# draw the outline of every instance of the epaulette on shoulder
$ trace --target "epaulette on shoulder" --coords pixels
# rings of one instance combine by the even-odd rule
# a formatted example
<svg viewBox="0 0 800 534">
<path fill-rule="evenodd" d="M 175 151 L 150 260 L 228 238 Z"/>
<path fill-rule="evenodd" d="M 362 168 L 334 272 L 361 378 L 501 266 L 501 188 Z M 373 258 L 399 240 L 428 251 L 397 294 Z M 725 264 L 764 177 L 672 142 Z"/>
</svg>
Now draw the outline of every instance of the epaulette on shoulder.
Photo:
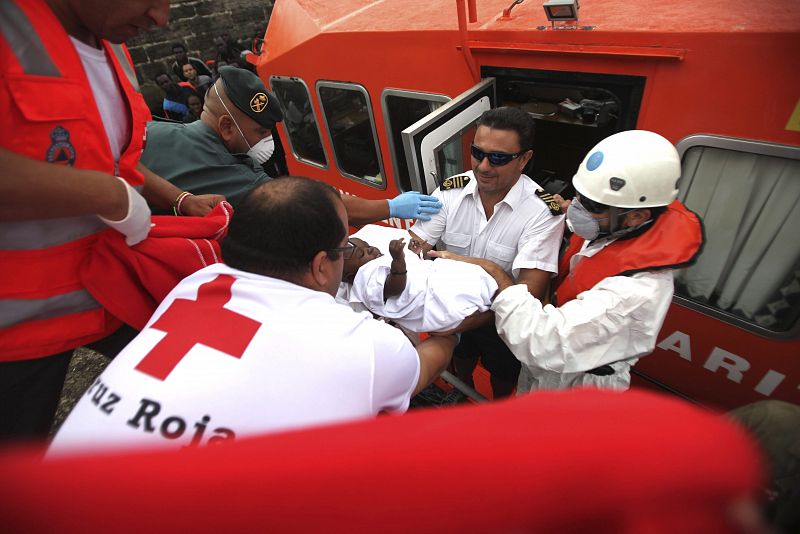
<svg viewBox="0 0 800 534">
<path fill-rule="evenodd" d="M 469 183 L 470 179 L 469 175 L 457 175 L 448 178 L 444 180 L 440 188 L 442 190 L 447 190 L 459 188 L 462 188 Z"/>
<path fill-rule="evenodd" d="M 535 193 L 547 206 L 549 210 L 553 216 L 562 215 L 563 211 L 560 205 L 554 197 L 549 193 L 542 189 L 537 189 Z"/>
</svg>

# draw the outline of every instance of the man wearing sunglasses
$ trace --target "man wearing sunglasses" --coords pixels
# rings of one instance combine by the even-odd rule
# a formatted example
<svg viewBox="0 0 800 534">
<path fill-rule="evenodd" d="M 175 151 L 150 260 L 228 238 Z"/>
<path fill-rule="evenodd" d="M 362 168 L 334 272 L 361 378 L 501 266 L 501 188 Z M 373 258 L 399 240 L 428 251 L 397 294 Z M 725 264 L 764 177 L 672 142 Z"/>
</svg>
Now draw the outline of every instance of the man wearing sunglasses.
<svg viewBox="0 0 800 534">
<path fill-rule="evenodd" d="M 62 426 L 52 445 L 51 454 L 96 448 L 155 445 L 177 449 L 273 432 L 370 417 L 382 412 L 404 413 L 412 396 L 433 381 L 449 363 L 456 336 L 433 336 L 414 347 L 401 331 L 335 302 L 334 298 L 342 278 L 344 259 L 354 252 L 347 235 L 348 219 L 340 193 L 323 183 L 304 178 L 288 177 L 263 184 L 243 199 L 234 215 L 221 251 L 226 263 L 211 265 L 184 279 L 164 300 L 144 329 L 103 372 L 89 395 L 85 395 Z"/>
<path fill-rule="evenodd" d="M 480 117 L 471 149 L 471 171 L 448 179 L 432 194 L 444 204 L 441 211 L 431 216 L 431 221 L 419 221 L 412 228 L 411 250 L 427 252 L 440 240 L 446 251 L 463 256 L 488 259 L 497 264 L 520 284 L 524 284 L 535 298 L 544 298 L 550 278 L 557 272 L 558 252 L 563 233 L 563 215 L 555 202 L 545 203 L 546 195 L 537 184 L 522 172 L 533 156 L 534 121 L 528 114 L 516 108 L 503 107 L 487 111 Z M 454 356 L 457 374 L 465 383 L 472 384 L 472 374 L 479 358 L 490 373 L 494 397 L 510 396 L 516 384 L 521 365 L 498 336 L 494 326 L 491 311 L 473 317 L 470 331 L 464 332 Z"/>
<path fill-rule="evenodd" d="M 679 154 L 668 140 L 653 132 L 634 130 L 612 135 L 599 143 L 586 156 L 572 181 L 578 196 L 568 205 L 567 219 L 574 233 L 560 264 L 556 293 L 556 307 L 531 296 L 525 286 L 517 285 L 501 268 L 486 261 L 480 263 L 498 282 L 499 289 L 492 305 L 499 334 L 523 365 L 518 386 L 519 393 L 540 389 L 559 389 L 586 386 L 626 390 L 630 385 L 630 367 L 653 350 L 673 295 L 673 269 L 692 264 L 703 243 L 700 220 L 676 199 L 681 168 Z"/>
</svg>

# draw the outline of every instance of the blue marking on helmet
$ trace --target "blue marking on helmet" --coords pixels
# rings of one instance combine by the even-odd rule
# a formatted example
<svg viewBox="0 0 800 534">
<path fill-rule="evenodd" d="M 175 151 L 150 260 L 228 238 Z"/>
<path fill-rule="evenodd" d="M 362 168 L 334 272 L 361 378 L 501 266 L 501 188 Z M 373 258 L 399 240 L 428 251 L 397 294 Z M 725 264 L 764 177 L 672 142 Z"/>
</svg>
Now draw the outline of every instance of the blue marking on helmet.
<svg viewBox="0 0 800 534">
<path fill-rule="evenodd" d="M 591 155 L 587 161 L 586 167 L 588 171 L 592 171 L 598 168 L 601 164 L 603 160 L 604 156 L 601 151 L 597 151 Z"/>
</svg>

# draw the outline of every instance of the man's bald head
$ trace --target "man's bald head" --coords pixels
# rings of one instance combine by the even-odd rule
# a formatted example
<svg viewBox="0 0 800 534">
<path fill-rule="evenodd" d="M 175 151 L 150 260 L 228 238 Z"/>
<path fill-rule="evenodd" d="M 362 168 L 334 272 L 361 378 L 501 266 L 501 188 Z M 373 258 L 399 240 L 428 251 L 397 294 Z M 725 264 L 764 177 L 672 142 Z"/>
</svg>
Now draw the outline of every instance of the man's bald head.
<svg viewBox="0 0 800 534">
<path fill-rule="evenodd" d="M 295 282 L 308 270 L 311 260 L 321 251 L 327 251 L 339 247 L 347 235 L 346 214 L 338 192 L 324 183 L 301 177 L 287 177 L 269 181 L 248 194 L 236 207 L 227 236 L 222 245 L 222 252 L 225 263 L 236 269 Z M 328 253 L 333 259 L 338 258 L 337 253 Z"/>
<path fill-rule="evenodd" d="M 221 97 L 226 98 L 224 86 L 221 79 L 218 79 L 209 89 L 206 94 L 204 103 L 202 120 L 211 127 L 215 129 L 217 119 L 222 115 L 227 114 L 221 102 Z M 232 106 L 232 104 L 227 100 L 226 105 Z"/>
</svg>

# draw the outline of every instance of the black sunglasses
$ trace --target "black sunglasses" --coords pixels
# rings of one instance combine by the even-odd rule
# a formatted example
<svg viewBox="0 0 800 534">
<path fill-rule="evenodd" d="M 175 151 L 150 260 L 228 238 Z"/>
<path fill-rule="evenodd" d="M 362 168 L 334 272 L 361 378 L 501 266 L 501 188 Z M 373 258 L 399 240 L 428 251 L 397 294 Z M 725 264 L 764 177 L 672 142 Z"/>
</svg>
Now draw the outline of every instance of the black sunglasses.
<svg viewBox="0 0 800 534">
<path fill-rule="evenodd" d="M 330 249 L 326 252 L 342 252 L 343 259 L 347 260 L 351 259 L 357 247 L 352 241 L 348 240 L 347 246 Z"/>
<path fill-rule="evenodd" d="M 497 152 L 485 152 L 473 144 L 471 146 L 471 156 L 480 162 L 485 158 L 488 158 L 490 165 L 495 166 L 504 166 L 520 156 L 526 152 L 526 149 L 513 154 Z"/>
</svg>

